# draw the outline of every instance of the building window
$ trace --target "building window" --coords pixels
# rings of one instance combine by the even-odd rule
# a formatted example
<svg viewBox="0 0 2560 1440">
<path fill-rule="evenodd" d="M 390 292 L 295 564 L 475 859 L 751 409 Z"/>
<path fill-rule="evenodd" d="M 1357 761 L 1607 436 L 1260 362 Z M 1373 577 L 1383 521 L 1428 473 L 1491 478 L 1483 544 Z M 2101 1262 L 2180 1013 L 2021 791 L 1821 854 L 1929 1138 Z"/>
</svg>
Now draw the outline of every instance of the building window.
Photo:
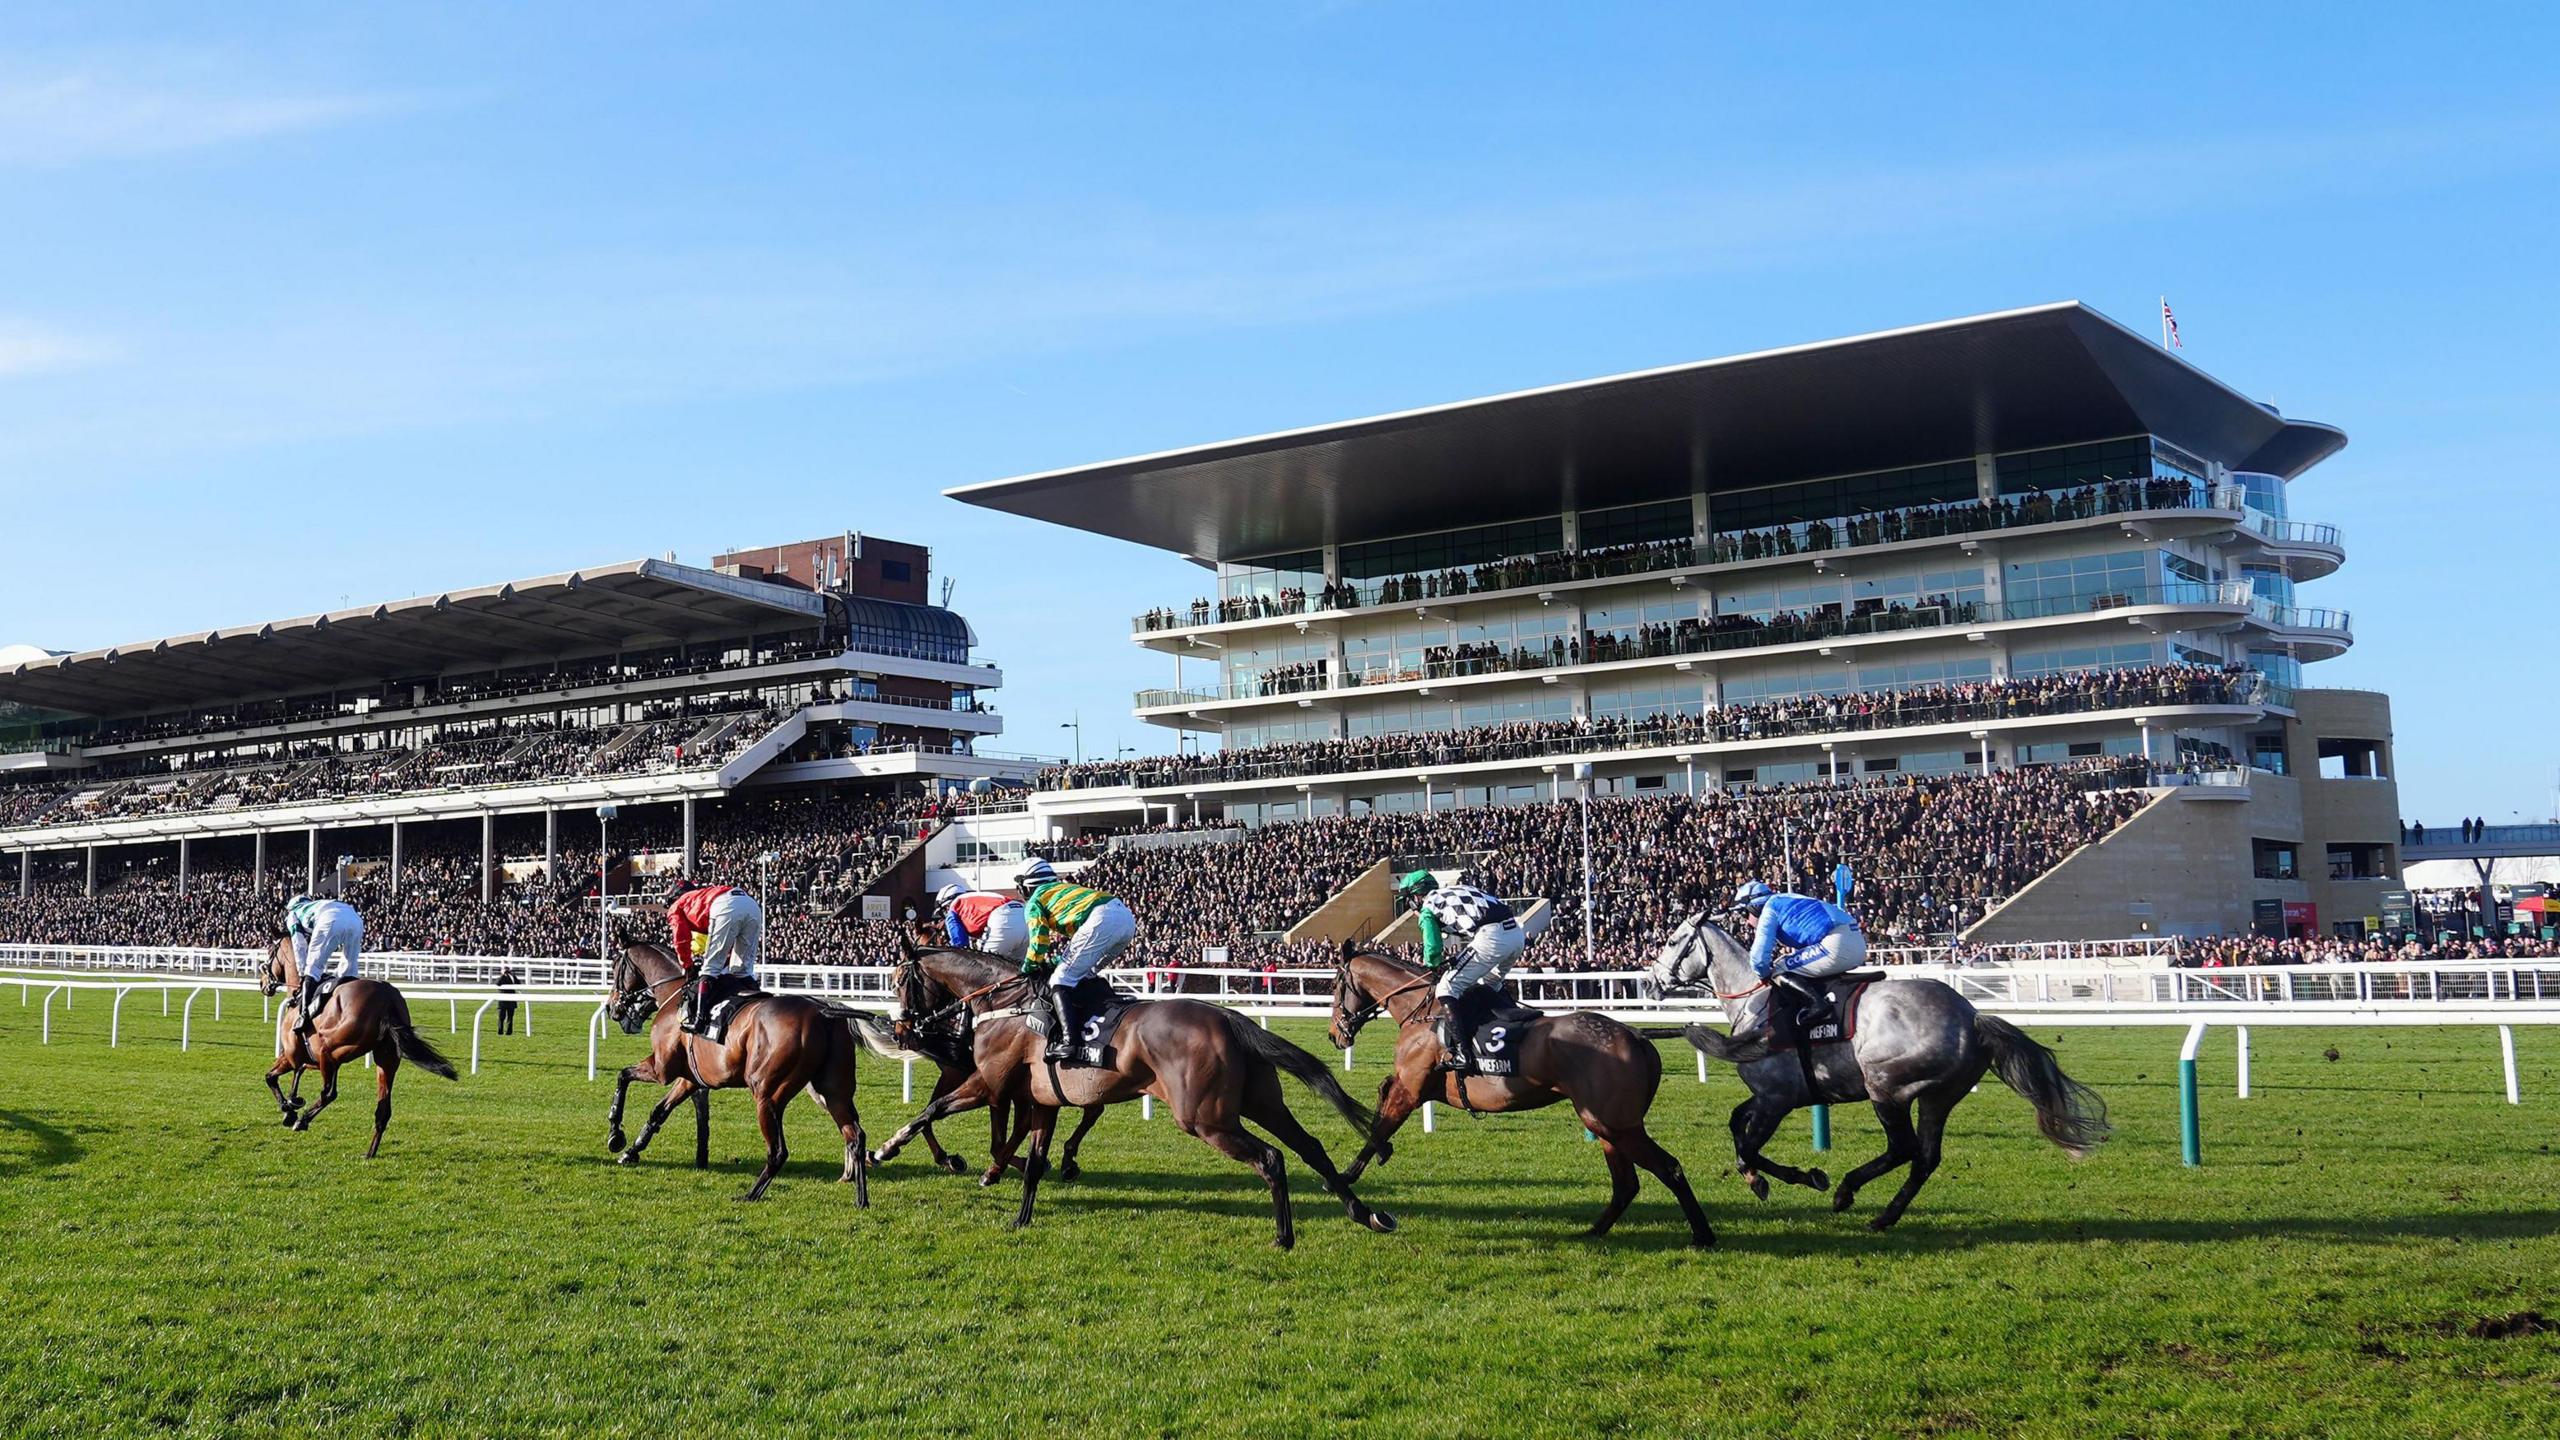
<svg viewBox="0 0 2560 1440">
<path fill-rule="evenodd" d="M 909 561 L 895 559 L 882 559 L 881 564 L 882 579 L 887 582 L 906 582 L 912 580 L 912 568 Z"/>
</svg>

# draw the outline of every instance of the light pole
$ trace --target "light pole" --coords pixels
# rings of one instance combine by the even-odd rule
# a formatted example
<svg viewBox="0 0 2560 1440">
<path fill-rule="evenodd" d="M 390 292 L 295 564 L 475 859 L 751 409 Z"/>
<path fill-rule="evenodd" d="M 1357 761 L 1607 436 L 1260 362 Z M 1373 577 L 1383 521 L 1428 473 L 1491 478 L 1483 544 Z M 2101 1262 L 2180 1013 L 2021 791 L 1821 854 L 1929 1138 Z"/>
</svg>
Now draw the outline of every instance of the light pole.
<svg viewBox="0 0 2560 1440">
<path fill-rule="evenodd" d="M 757 898 L 760 909 L 766 905 L 766 896 L 770 886 L 770 875 L 772 867 L 778 860 L 778 853 L 769 850 L 759 854 L 756 858 L 760 872 L 760 880 Z"/>
<path fill-rule="evenodd" d="M 599 889 L 598 893 L 599 937 L 598 960 L 603 961 L 608 957 L 610 949 L 609 856 L 609 825 L 618 815 L 618 807 L 610 803 L 598 806 L 596 813 L 599 823 Z"/>
<path fill-rule="evenodd" d="M 336 857 L 333 880 L 334 888 L 332 897 L 344 902 L 346 898 L 347 870 L 354 857 L 345 853 Z"/>
<path fill-rule="evenodd" d="M 1082 765 L 1082 745 L 1080 712 L 1077 712 L 1076 717 L 1069 722 L 1061 722 L 1060 728 L 1069 729 L 1075 734 L 1074 749 L 1075 763 Z"/>
<path fill-rule="evenodd" d="M 1582 878 L 1583 882 L 1583 925 L 1586 969 L 1595 969 L 1594 881 L 1591 860 L 1590 807 L 1593 767 L 1589 761 L 1575 764 L 1580 813 Z"/>
</svg>

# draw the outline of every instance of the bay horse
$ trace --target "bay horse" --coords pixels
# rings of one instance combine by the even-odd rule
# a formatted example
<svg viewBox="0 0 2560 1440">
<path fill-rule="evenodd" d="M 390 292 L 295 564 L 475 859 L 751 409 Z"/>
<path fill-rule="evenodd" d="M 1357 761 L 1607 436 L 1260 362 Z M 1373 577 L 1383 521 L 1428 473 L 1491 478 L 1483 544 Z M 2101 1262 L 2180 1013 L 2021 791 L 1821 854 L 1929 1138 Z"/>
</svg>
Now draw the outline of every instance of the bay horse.
<svg viewBox="0 0 2560 1440">
<path fill-rule="evenodd" d="M 1822 1169 L 1799 1170 L 1770 1161 L 1760 1151 L 1787 1114 L 1808 1104 L 1869 1100 L 1886 1134 L 1887 1151 L 1845 1175 L 1831 1197 L 1834 1211 L 1846 1212 L 1862 1187 L 1907 1163 L 1911 1171 L 1889 1203 L 1868 1223 L 1877 1232 L 1893 1227 L 1939 1164 L 1947 1116 L 1989 1070 L 2034 1106 L 2042 1134 L 2077 1160 L 2109 1135 L 2105 1103 L 2093 1090 L 2065 1075 L 2053 1053 L 2004 1020 L 1981 1013 L 1952 987 L 1932 978 L 1877 981 L 1860 1000 L 1851 1037 L 1815 1046 L 1809 1057 L 1772 1049 L 1764 1038 L 1738 1042 L 1702 1024 L 1687 1026 L 1688 1040 L 1708 1057 L 1734 1064 L 1751 1093 L 1730 1116 L 1738 1169 L 1756 1196 L 1767 1198 L 1767 1175 L 1820 1192 L 1831 1187 Z M 1665 994 L 1709 987 L 1738 1026 L 1746 1019 L 1759 1019 L 1763 1038 L 1771 983 L 1757 977 L 1745 948 L 1702 911 L 1676 929 L 1646 973 Z M 1809 1060 L 1814 1088 L 1805 1082 Z"/>
<path fill-rule="evenodd" d="M 931 1102 L 874 1157 L 885 1161 L 925 1125 L 956 1111 L 1009 1098 L 1026 1109 L 1022 1200 L 1010 1228 L 1029 1225 L 1060 1107 L 1100 1107 L 1151 1095 L 1164 1104 L 1177 1127 L 1261 1176 L 1272 1195 L 1278 1249 L 1294 1246 L 1294 1224 L 1282 1152 L 1243 1128 L 1248 1119 L 1308 1164 L 1356 1222 L 1381 1234 L 1396 1229 L 1395 1217 L 1361 1202 L 1320 1144 L 1288 1110 L 1279 1080 L 1284 1073 L 1311 1089 L 1359 1133 L 1367 1133 L 1373 1117 L 1333 1079 L 1325 1062 L 1231 1011 L 1195 1000 L 1170 999 L 1135 1002 L 1118 1023 L 1104 1067 L 1061 1067 L 1044 1059 L 1045 1039 L 1024 1020 L 1049 1013 L 1045 980 L 1021 973 L 1015 963 L 977 951 L 910 945 L 896 968 L 906 1026 L 929 1024 L 963 1010 L 969 1012 L 974 1075 Z"/>
<path fill-rule="evenodd" d="M 1392 1156 L 1388 1138 L 1426 1100 L 1486 1113 L 1522 1112 L 1569 1101 L 1585 1129 L 1600 1143 L 1613 1186 L 1610 1200 L 1586 1232 L 1591 1238 L 1607 1235 L 1637 1194 L 1639 1168 L 1652 1174 L 1678 1199 L 1696 1248 L 1713 1247 L 1715 1235 L 1678 1161 L 1649 1136 L 1644 1122 L 1660 1085 L 1663 1063 L 1650 1038 L 1669 1038 L 1678 1030 L 1651 1037 L 1603 1015 L 1581 1011 L 1554 1013 L 1510 1037 L 1516 1072 L 1509 1076 L 1462 1075 L 1440 1068 L 1444 1053 L 1433 1023 L 1435 973 L 1412 962 L 1346 942 L 1336 969 L 1329 1040 L 1348 1050 L 1362 1027 L 1382 1013 L 1394 1019 L 1399 1031 L 1389 1076 L 1383 1081 L 1369 1141 L 1345 1174 L 1356 1181 L 1373 1158 L 1382 1166 Z"/>
<path fill-rule="evenodd" d="M 404 1058 L 449 1081 L 459 1078 L 453 1065 L 415 1031 L 401 991 L 387 982 L 357 977 L 338 982 L 318 1011 L 309 1034 L 299 1032 L 289 1018 L 290 1006 L 277 1007 L 276 1059 L 264 1079 L 278 1104 L 285 1127 L 302 1132 L 336 1099 L 338 1069 L 348 1062 L 370 1054 L 378 1081 L 373 1133 L 364 1158 L 375 1159 L 392 1112 L 392 1091 L 400 1064 Z M 259 972 L 260 991 L 267 996 L 298 988 L 303 978 L 289 937 L 275 940 Z M 306 1112 L 298 1093 L 302 1072 L 317 1067 L 322 1077 L 322 1093 Z M 289 1095 L 278 1080 L 289 1071 L 293 1079 Z"/>
<path fill-rule="evenodd" d="M 855 1106 L 855 1064 L 863 1043 L 856 1030 L 864 1019 L 836 1012 L 807 997 L 752 993 L 736 1003 L 723 1039 L 717 1042 L 682 1030 L 682 1006 L 674 1003 L 688 979 L 687 970 L 663 944 L 644 942 L 625 945 L 613 963 L 609 1014 L 630 1034 L 650 1031 L 651 1058 L 620 1070 L 609 1116 L 608 1147 L 623 1165 L 635 1164 L 662 1124 L 688 1097 L 696 1103 L 696 1168 L 708 1167 L 708 1090 L 746 1087 L 756 1099 L 758 1126 L 767 1146 L 765 1165 L 741 1200 L 760 1200 L 788 1157 L 782 1117 L 791 1099 L 805 1089 L 821 1104 L 842 1134 L 846 1154 L 839 1182 L 854 1184 L 857 1208 L 868 1207 L 866 1144 Z M 622 1123 L 629 1087 L 641 1080 L 668 1086 L 635 1140 L 626 1141 Z"/>
</svg>

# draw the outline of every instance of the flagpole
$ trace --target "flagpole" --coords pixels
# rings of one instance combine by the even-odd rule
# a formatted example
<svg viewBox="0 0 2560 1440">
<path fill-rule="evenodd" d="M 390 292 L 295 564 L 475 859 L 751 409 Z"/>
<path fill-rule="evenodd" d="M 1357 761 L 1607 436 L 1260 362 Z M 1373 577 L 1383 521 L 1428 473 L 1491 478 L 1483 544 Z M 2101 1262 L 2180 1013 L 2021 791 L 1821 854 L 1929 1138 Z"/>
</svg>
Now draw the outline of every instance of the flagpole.
<svg viewBox="0 0 2560 1440">
<path fill-rule="evenodd" d="M 2170 343 L 2169 328 L 2169 313 L 2164 293 L 2159 298 L 2160 311 L 2161 341 L 2163 348 L 2168 348 Z"/>
</svg>

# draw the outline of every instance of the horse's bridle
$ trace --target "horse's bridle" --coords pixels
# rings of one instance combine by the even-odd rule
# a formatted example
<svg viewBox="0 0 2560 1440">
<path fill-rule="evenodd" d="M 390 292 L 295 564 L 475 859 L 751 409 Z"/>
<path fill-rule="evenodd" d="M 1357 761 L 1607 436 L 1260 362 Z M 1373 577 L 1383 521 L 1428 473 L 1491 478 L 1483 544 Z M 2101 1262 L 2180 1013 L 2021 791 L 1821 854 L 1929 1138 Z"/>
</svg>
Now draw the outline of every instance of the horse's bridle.
<svg viewBox="0 0 2560 1440">
<path fill-rule="evenodd" d="M 972 1002 L 1024 977 L 1009 974 L 961 995 L 942 1005 L 916 1015 L 902 1014 L 893 1027 L 893 1035 L 900 1037 L 937 1028 L 947 1028 L 956 1035 L 965 1027 L 965 1019 L 959 1024 L 948 1024 L 956 1015 L 965 1017 Z M 910 955 L 898 961 L 893 970 L 903 991 L 910 973 L 920 972 L 921 957 Z"/>
<path fill-rule="evenodd" d="M 1389 1002 L 1406 992 L 1432 984 L 1434 977 L 1427 973 L 1368 1000 L 1366 1004 L 1341 1017 L 1339 1022 L 1345 1041 L 1355 1038 L 1359 1030 L 1388 1009 Z M 1337 985 L 1349 978 L 1349 956 L 1336 963 Z"/>
<path fill-rule="evenodd" d="M 645 997 L 652 1013 L 666 1004 L 655 993 L 660 986 L 681 985 L 689 978 L 681 968 L 674 975 L 656 982 L 648 982 L 638 966 L 625 955 L 616 964 L 628 966 L 635 977 L 635 984 L 618 990 L 607 1012 L 626 1034 L 637 1034 L 648 1018 L 640 1009 L 640 1003 Z"/>
</svg>

